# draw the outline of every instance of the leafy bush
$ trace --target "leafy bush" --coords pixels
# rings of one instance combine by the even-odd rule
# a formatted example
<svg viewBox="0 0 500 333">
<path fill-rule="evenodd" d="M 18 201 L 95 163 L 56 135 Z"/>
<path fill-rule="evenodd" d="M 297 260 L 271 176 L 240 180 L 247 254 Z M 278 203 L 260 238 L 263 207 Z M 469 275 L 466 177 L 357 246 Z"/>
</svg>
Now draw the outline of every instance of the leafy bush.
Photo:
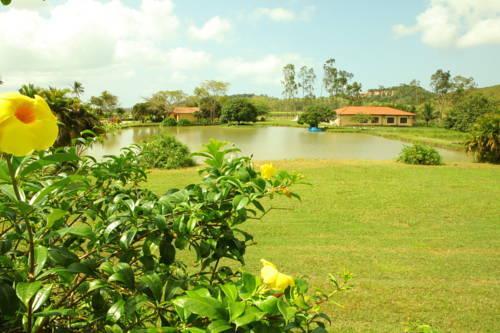
<svg viewBox="0 0 500 333">
<path fill-rule="evenodd" d="M 408 164 L 427 165 L 438 165 L 442 164 L 441 156 L 438 151 L 431 147 L 424 145 L 419 144 L 415 144 L 411 146 L 404 146 L 398 158 L 398 161 Z"/>
<path fill-rule="evenodd" d="M 147 178 L 134 149 L 125 149 L 120 155 L 98 162 L 91 158 L 79 156 L 75 147 L 45 152 L 23 158 L 8 157 L 0 162 L 0 296 L 0 331 L 5 332 L 186 332 L 326 332 L 325 326 L 330 319 L 319 309 L 336 291 L 345 289 L 348 274 L 341 280 L 329 277 L 335 288 L 332 293 L 308 292 L 308 282 L 299 278 L 283 291 L 273 290 L 254 275 L 227 266 L 234 260 L 243 264 L 247 246 L 253 243 L 253 237 L 240 228 L 249 218 L 260 218 L 270 210 L 262 204 L 277 195 L 297 197 L 290 189 L 300 178 L 283 171 L 268 174 L 265 179 L 255 170 L 250 157 L 225 158 L 239 151 L 235 148 L 225 149 L 223 143 L 211 142 L 199 156 L 205 159 L 206 166 L 200 171 L 203 181 L 178 189 L 171 189 L 160 196 L 140 186 Z M 177 257 L 178 251 L 191 252 L 192 256 Z"/>
<path fill-rule="evenodd" d="M 300 115 L 298 121 L 299 124 L 307 124 L 311 127 L 318 127 L 321 122 L 328 122 L 335 118 L 335 114 L 329 107 L 321 105 L 317 105 L 315 106 L 311 106 L 307 108 L 307 110 Z"/>
<path fill-rule="evenodd" d="M 475 94 L 459 100 L 459 102 L 454 106 L 452 110 L 445 119 L 445 127 L 451 129 L 462 131 L 469 131 L 478 118 L 485 114 L 499 112 L 498 106 L 495 102 L 480 94 Z"/>
<path fill-rule="evenodd" d="M 474 154 L 476 161 L 481 162 L 500 163 L 500 113 L 486 115 L 478 119 L 478 121 L 473 126 L 471 139 L 467 143 L 467 151 Z"/>
<path fill-rule="evenodd" d="M 225 103 L 222 110 L 221 115 L 221 121 L 230 123 L 231 122 L 236 122 L 239 124 L 242 122 L 255 122 L 257 119 L 258 111 L 256 107 L 250 102 L 244 98 L 232 98 Z"/>
<path fill-rule="evenodd" d="M 164 135 L 160 135 L 145 143 L 141 144 L 141 152 L 139 156 L 142 165 L 146 168 L 151 168 L 172 169 L 193 166 L 194 162 L 188 147 L 184 144 L 178 141 L 175 137 Z"/>
<path fill-rule="evenodd" d="M 181 119 L 177 122 L 177 126 L 190 126 L 194 124 L 189 120 L 187 119 Z"/>
<path fill-rule="evenodd" d="M 177 121 L 173 118 L 168 117 L 170 118 L 165 118 L 162 123 L 165 126 L 171 126 L 169 127 L 175 126 L 177 125 Z"/>
</svg>

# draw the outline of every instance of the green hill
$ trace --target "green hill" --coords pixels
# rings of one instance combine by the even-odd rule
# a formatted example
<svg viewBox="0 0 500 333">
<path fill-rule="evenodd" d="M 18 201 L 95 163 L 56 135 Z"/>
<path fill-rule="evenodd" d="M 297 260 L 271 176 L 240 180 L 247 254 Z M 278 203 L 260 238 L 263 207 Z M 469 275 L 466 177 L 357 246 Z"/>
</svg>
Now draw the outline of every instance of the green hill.
<svg viewBox="0 0 500 333">
<path fill-rule="evenodd" d="M 488 97 L 489 97 L 497 101 L 500 101 L 500 84 L 498 85 L 497 85 L 486 87 L 478 88 L 474 89 L 474 91 L 482 93 Z"/>
</svg>

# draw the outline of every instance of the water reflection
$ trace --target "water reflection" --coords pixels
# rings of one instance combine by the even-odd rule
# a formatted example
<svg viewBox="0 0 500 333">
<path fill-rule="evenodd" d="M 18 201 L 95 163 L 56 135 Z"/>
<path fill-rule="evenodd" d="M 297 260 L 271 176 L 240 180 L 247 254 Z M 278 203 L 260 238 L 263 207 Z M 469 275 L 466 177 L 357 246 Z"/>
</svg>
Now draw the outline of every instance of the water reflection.
<svg viewBox="0 0 500 333">
<path fill-rule="evenodd" d="M 94 145 L 89 153 L 98 158 L 104 155 L 119 153 L 120 149 L 131 144 L 142 142 L 150 137 L 160 133 L 164 133 L 176 136 L 179 140 L 187 144 L 192 151 L 200 150 L 203 144 L 213 138 L 234 143 L 246 154 L 253 154 L 256 160 L 270 160 L 304 158 L 314 158 L 348 160 L 394 160 L 405 143 L 360 133 L 311 133 L 301 128 L 275 127 L 243 127 L 239 128 L 231 127 L 163 127 L 153 126 L 151 127 L 138 127 L 126 129 L 107 136 L 103 142 Z M 445 161 L 471 161 L 465 153 L 442 149 L 438 149 Z"/>
</svg>

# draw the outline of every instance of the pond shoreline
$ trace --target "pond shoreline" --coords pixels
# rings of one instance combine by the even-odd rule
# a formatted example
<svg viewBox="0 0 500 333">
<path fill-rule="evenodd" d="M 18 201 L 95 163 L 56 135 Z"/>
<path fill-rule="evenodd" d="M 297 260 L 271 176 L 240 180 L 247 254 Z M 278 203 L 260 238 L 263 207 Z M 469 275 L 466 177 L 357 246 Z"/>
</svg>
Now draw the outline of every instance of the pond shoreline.
<svg viewBox="0 0 500 333">
<path fill-rule="evenodd" d="M 463 152 L 465 151 L 465 139 L 468 134 L 442 128 L 426 127 L 422 127 L 418 126 L 409 128 L 389 127 L 329 127 L 325 127 L 326 132 L 341 133 L 361 133 L 390 139 L 403 141 L 412 144 L 424 144 L 429 146 Z M 235 128 L 264 127 L 282 127 L 307 128 L 307 126 L 298 124 L 294 121 L 288 120 L 271 120 L 236 126 L 236 125 L 217 124 L 211 125 L 194 125 L 189 127 L 210 127 L 215 126 Z M 162 126 L 161 123 L 146 122 L 144 123 L 130 123 L 120 124 L 116 130 L 138 127 Z M 434 137 L 437 133 L 441 137 Z M 462 140 L 457 140 L 460 136 Z M 428 134 L 427 136 L 421 134 Z M 451 138 L 453 136 L 456 138 Z"/>
<path fill-rule="evenodd" d="M 241 148 L 244 154 L 254 154 L 254 158 L 260 160 L 278 160 L 283 159 L 312 158 L 342 160 L 395 160 L 406 142 L 393 137 L 387 138 L 381 135 L 372 135 L 367 131 L 348 131 L 330 130 L 319 133 L 310 133 L 304 128 L 298 128 L 294 126 L 251 125 L 245 126 L 230 126 L 226 125 L 169 127 L 156 124 L 143 123 L 134 125 L 128 124 L 120 129 L 107 133 L 100 142 L 93 147 L 92 154 L 96 157 L 118 153 L 121 148 L 129 145 L 147 141 L 151 137 L 162 133 L 175 136 L 180 141 L 186 144 L 191 151 L 198 151 L 211 139 L 230 142 Z M 446 148 L 438 148 L 446 162 L 470 161 L 471 159 L 463 152 Z"/>
</svg>

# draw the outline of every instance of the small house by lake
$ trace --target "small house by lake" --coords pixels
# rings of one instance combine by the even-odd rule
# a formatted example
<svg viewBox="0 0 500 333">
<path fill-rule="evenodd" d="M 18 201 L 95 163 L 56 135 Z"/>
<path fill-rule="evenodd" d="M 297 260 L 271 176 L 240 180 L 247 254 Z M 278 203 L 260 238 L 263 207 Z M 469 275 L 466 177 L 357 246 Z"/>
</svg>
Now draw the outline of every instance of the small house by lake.
<svg viewBox="0 0 500 333">
<path fill-rule="evenodd" d="M 367 126 L 413 126 L 415 122 L 415 113 L 405 111 L 389 107 L 375 106 L 349 106 L 335 110 L 337 117 L 334 123 L 338 126 L 360 126 L 358 125 Z"/>
<path fill-rule="evenodd" d="M 191 122 L 196 121 L 195 113 L 199 111 L 199 107 L 175 107 L 171 114 L 171 118 L 172 117 L 177 121 L 184 119 L 191 121 Z"/>
</svg>

